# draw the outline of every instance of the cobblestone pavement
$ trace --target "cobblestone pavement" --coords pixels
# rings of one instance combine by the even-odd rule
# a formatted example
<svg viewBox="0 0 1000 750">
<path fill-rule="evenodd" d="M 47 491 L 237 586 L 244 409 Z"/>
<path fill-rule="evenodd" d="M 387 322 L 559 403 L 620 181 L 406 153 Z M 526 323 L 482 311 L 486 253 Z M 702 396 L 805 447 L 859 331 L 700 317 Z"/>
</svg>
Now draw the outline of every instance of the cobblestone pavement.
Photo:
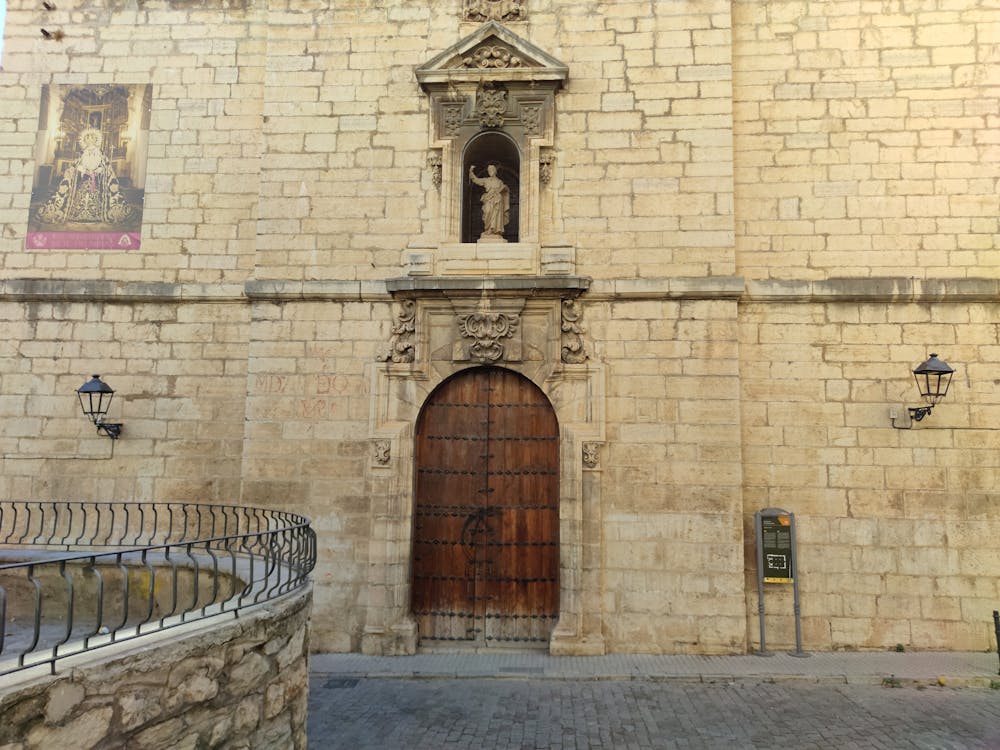
<svg viewBox="0 0 1000 750">
<path fill-rule="evenodd" d="M 908 685 L 897 688 L 874 685 L 817 683 L 800 680 L 767 681 L 741 680 L 712 683 L 677 681 L 502 678 L 368 678 L 314 673 L 311 678 L 308 732 L 310 750 L 359 749 L 527 749 L 576 750 L 587 748 L 613 749 L 820 748 L 825 750 L 850 748 L 1000 750 L 1000 689 Z"/>
</svg>

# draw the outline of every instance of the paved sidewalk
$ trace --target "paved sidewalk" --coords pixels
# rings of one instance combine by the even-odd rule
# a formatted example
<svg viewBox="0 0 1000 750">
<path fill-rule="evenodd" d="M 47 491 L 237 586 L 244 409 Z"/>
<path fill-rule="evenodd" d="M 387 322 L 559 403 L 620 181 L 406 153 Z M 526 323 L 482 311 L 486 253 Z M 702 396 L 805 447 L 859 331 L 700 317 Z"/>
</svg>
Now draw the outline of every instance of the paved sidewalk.
<svg viewBox="0 0 1000 750">
<path fill-rule="evenodd" d="M 380 657 L 355 654 L 317 654 L 310 657 L 310 670 L 313 675 L 375 678 L 518 678 L 566 680 L 671 680 L 705 682 L 754 680 L 773 681 L 796 680 L 850 684 L 882 684 L 883 680 L 894 678 L 902 683 L 940 683 L 955 687 L 989 687 L 1000 680 L 996 652 L 888 652 L 814 653 L 805 658 L 778 651 L 772 656 L 668 656 L 629 654 L 592 657 L 559 657 L 541 653 L 497 653 L 421 654 L 412 656 Z"/>
</svg>

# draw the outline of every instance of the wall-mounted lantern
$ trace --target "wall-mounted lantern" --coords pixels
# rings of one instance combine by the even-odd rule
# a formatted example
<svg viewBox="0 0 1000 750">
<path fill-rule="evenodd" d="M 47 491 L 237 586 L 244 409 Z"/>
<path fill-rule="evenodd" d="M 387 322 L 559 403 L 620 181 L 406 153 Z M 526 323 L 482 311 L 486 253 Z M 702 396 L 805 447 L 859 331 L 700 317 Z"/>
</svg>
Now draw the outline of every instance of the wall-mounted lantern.
<svg viewBox="0 0 1000 750">
<path fill-rule="evenodd" d="M 913 370 L 913 375 L 920 393 L 926 405 L 918 407 L 908 407 L 909 415 L 912 421 L 921 421 L 932 412 L 933 407 L 939 403 L 947 394 L 955 370 L 943 361 L 938 359 L 936 354 L 932 353 L 928 359 Z M 895 428 L 895 413 L 891 414 Z"/>
<path fill-rule="evenodd" d="M 97 428 L 98 434 L 102 432 L 113 440 L 119 439 L 123 425 L 119 423 L 109 423 L 104 421 L 109 409 L 115 391 L 100 379 L 100 376 L 95 374 L 92 379 L 84 383 L 77 391 L 83 413 L 94 423 Z"/>
</svg>

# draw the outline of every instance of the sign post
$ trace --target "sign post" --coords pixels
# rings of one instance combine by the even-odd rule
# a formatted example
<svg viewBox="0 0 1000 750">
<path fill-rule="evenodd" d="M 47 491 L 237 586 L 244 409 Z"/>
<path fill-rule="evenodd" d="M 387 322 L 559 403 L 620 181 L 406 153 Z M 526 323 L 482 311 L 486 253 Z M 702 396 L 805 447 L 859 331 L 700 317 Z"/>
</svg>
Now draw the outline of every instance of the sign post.
<svg viewBox="0 0 1000 750">
<path fill-rule="evenodd" d="M 764 598 L 765 584 L 792 584 L 795 627 L 796 650 L 790 655 L 804 657 L 810 655 L 802 650 L 799 592 L 796 561 L 797 556 L 794 513 L 778 508 L 767 508 L 755 513 L 758 585 L 758 608 L 760 632 L 760 648 L 758 655 L 771 656 L 766 647 Z"/>
</svg>

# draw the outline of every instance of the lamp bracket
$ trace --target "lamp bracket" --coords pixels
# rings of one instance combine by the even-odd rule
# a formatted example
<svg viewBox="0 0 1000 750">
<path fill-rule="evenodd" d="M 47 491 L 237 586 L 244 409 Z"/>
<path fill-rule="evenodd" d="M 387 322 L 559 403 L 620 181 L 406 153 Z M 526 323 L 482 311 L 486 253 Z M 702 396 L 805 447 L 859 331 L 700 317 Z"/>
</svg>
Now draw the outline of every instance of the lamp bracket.
<svg viewBox="0 0 1000 750">
<path fill-rule="evenodd" d="M 919 422 L 923 420 L 923 418 L 931 414 L 934 405 L 927 405 L 929 406 L 915 407 L 908 407 L 908 411 L 912 420 Z"/>
<path fill-rule="evenodd" d="M 102 432 L 107 436 L 113 440 L 117 440 L 120 436 L 123 425 L 122 423 L 111 423 L 105 422 L 97 418 L 94 422 L 97 428 L 98 433 Z"/>
</svg>

